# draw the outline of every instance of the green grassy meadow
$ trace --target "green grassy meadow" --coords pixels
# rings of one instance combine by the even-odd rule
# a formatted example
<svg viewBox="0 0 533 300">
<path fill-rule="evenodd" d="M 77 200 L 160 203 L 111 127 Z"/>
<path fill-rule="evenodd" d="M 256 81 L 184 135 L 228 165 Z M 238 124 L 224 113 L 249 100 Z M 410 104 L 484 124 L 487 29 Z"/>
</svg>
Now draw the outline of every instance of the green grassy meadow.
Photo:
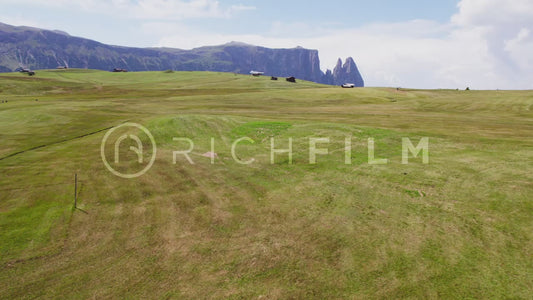
<svg viewBox="0 0 533 300">
<path fill-rule="evenodd" d="M 189 72 L 114 73 L 88 70 L 38 71 L 34 78 L 20 73 L 0 74 L 0 287 L 1 299 L 47 298 L 222 299 L 530 299 L 533 292 L 533 91 L 486 91 L 418 90 L 379 88 L 344 89 L 307 82 L 292 83 L 225 73 Z M 124 179 L 111 174 L 102 163 L 100 146 L 108 129 L 133 121 L 148 128 L 158 145 L 154 166 L 145 174 L 136 179 Z M 402 140 L 406 136 L 416 145 L 424 136 L 430 139 L 430 164 L 411 156 L 409 165 L 402 164 Z M 329 138 L 328 155 L 317 155 L 318 164 L 309 164 L 309 138 Z M 136 155 L 122 146 L 119 171 L 137 171 Z M 189 148 L 186 143 L 172 140 L 177 137 L 193 139 L 192 166 L 182 154 L 173 164 L 173 152 Z M 276 155 L 274 164 L 270 163 L 271 137 L 279 150 L 288 147 L 290 137 L 293 142 L 292 165 L 287 154 Z M 232 143 L 243 136 L 255 141 L 238 144 L 239 160 L 256 159 L 251 165 L 239 165 L 232 157 Z M 368 138 L 375 138 L 375 158 L 388 159 L 387 165 L 368 164 Z M 78 209 L 74 209 L 74 176 L 78 173 Z M 210 151 L 213 137 L 217 156 L 214 162 L 202 155 Z M 345 139 L 351 137 L 352 152 L 347 155 Z M 139 130 L 130 129 L 126 133 L 142 135 Z M 112 157 L 111 147 L 105 156 Z"/>
</svg>

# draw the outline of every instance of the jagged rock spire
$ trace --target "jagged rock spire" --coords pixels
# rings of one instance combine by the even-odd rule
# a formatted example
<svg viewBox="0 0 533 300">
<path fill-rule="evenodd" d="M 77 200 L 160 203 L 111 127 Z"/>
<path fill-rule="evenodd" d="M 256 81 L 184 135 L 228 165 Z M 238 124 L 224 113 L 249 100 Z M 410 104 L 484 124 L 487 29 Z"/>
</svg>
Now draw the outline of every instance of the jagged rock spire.
<svg viewBox="0 0 533 300">
<path fill-rule="evenodd" d="M 324 82 L 329 84 L 340 85 L 346 83 L 352 83 L 359 87 L 364 87 L 364 81 L 361 75 L 355 62 L 352 57 L 348 57 L 343 65 L 342 60 L 343 59 L 339 58 L 335 67 L 332 73 L 326 72 Z"/>
</svg>

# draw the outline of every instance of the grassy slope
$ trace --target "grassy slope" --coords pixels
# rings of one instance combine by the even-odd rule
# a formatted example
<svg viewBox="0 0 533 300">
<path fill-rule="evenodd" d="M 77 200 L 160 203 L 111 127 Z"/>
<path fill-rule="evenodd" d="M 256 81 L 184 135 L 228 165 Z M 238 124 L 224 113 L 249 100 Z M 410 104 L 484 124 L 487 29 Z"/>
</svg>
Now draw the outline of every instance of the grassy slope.
<svg viewBox="0 0 533 300">
<path fill-rule="evenodd" d="M 17 74 L 0 76 L 0 105 L 0 297 L 119 297 L 251 298 L 264 295 L 270 298 L 396 298 L 400 297 L 441 298 L 528 298 L 533 291 L 533 205 L 531 199 L 533 192 L 533 93 L 528 91 L 429 91 L 381 89 L 343 89 L 302 82 L 294 84 L 231 74 L 178 72 L 168 74 L 160 72 L 115 74 L 95 71 L 72 70 L 40 72 L 34 79 Z M 144 124 L 152 131 L 160 148 L 155 165 L 145 176 L 135 180 L 124 180 L 107 173 L 100 159 L 101 130 L 128 120 Z M 401 164 L 401 138 L 430 136 L 432 164 L 425 166 L 418 160 L 407 166 Z M 192 137 L 196 140 L 195 167 L 183 161 L 173 166 L 171 152 L 180 147 L 171 141 L 174 136 Z M 269 137 L 274 135 L 282 147 L 289 137 L 294 137 L 294 165 L 286 164 L 282 155 L 276 165 L 269 165 Z M 320 156 L 318 165 L 308 165 L 307 138 L 331 136 L 330 156 Z M 232 140 L 247 134 L 258 143 L 241 147 L 240 155 L 258 159 L 252 166 L 240 166 L 229 159 Z M 391 159 L 387 166 L 371 166 L 366 163 L 366 138 L 375 137 L 379 156 Z M 73 173 L 81 174 L 80 203 L 88 214 L 72 210 Z M 209 150 L 209 137 L 216 137 L 219 159 L 215 165 L 199 155 Z M 353 136 L 353 165 L 344 165 L 344 137 Z"/>
</svg>

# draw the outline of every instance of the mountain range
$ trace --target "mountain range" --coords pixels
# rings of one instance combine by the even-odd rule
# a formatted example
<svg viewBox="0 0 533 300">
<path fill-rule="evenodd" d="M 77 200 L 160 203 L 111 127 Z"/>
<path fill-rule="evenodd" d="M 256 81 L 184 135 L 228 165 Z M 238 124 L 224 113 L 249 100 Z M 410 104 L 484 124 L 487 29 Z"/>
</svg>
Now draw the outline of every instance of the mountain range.
<svg viewBox="0 0 533 300">
<path fill-rule="evenodd" d="M 252 70 L 263 71 L 266 75 L 284 77 L 293 76 L 297 78 L 325 84 L 338 85 L 345 83 L 353 83 L 359 87 L 364 86 L 364 81 L 354 60 L 349 56 L 343 64 L 341 58 L 333 70 L 321 71 L 318 51 L 298 47 L 290 49 L 273 49 L 236 42 L 231 42 L 224 45 L 203 47 L 187 50 L 168 48 L 139 48 L 108 45 L 91 40 L 72 36 L 64 32 L 23 26 L 13 26 L 0 23 L 0 72 L 11 72 L 21 67 L 31 69 L 54 69 L 59 67 L 97 69 L 101 70 L 126 69 L 130 71 L 159 71 L 166 70 L 189 71 L 211 71 L 247 74 Z"/>
</svg>

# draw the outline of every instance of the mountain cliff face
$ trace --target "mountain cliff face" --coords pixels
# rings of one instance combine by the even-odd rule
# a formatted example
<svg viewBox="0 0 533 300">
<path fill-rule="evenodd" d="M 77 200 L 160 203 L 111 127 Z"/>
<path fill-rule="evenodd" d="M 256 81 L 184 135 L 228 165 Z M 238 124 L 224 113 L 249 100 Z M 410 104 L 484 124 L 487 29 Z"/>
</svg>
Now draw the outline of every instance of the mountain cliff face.
<svg viewBox="0 0 533 300">
<path fill-rule="evenodd" d="M 131 71 L 159 71 L 168 69 L 186 71 L 208 71 L 231 72 L 246 74 L 253 70 L 263 71 L 267 75 L 286 77 L 290 76 L 319 83 L 331 84 L 354 83 L 359 86 L 364 86 L 361 76 L 353 59 L 349 58 L 344 66 L 336 67 L 333 72 L 329 71 L 324 74 L 320 69 L 319 51 L 306 49 L 299 47 L 291 49 L 272 49 L 233 42 L 221 46 L 203 47 L 190 50 L 185 50 L 165 48 L 137 48 L 113 46 L 86 39 L 71 36 L 64 32 L 45 30 L 28 27 L 16 27 L 0 23 L 0 72 L 10 72 L 20 67 L 35 69 L 53 69 L 59 66 L 65 66 L 71 68 L 84 68 L 106 70 L 117 68 L 127 69 Z"/>
</svg>

